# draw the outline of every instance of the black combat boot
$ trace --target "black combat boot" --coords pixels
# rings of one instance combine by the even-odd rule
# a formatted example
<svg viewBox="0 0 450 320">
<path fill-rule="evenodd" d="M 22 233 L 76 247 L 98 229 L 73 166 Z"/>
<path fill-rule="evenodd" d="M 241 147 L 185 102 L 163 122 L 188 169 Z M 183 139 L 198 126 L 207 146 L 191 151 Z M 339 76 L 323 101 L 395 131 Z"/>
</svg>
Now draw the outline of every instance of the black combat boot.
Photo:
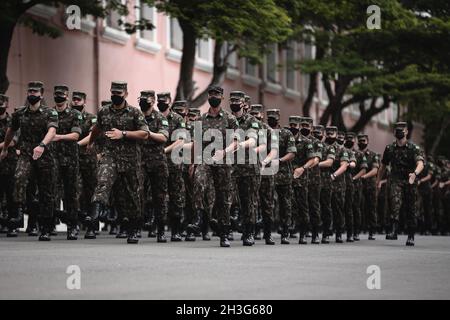
<svg viewBox="0 0 450 320">
<path fill-rule="evenodd" d="M 134 218 L 127 223 L 127 243 L 130 244 L 137 244 L 139 241 L 138 234 L 137 236 L 138 227 L 140 224 Z"/>
<path fill-rule="evenodd" d="M 318 231 L 317 230 L 318 228 L 317 227 L 313 227 L 312 230 L 311 244 L 320 244 Z"/>
<path fill-rule="evenodd" d="M 258 219 L 255 225 L 254 239 L 257 240 L 261 240 L 261 230 L 263 227 L 263 221 L 260 219 Z"/>
<path fill-rule="evenodd" d="M 7 235 L 8 238 L 14 237 L 18 237 L 18 232 L 16 228 L 8 228 Z"/>
<path fill-rule="evenodd" d="M 203 216 L 201 228 L 202 238 L 205 241 L 210 241 L 211 239 L 209 235 L 209 220 L 206 212 L 203 212 Z"/>
<path fill-rule="evenodd" d="M 9 221 L 9 226 L 15 229 L 22 228 L 24 223 L 24 220 L 23 211 L 21 207 L 17 207 L 16 210 L 15 217 L 12 217 Z"/>
<path fill-rule="evenodd" d="M 368 240 L 376 240 L 375 236 L 374 238 L 374 233 L 372 227 L 371 229 L 370 227 L 369 232 Z"/>
<path fill-rule="evenodd" d="M 329 244 L 330 242 L 329 235 L 329 231 L 327 230 L 323 230 L 321 243 L 324 244 Z"/>
<path fill-rule="evenodd" d="M 28 236 L 32 236 L 34 237 L 38 236 L 38 231 L 36 218 L 36 214 L 32 213 L 30 208 L 29 210 L 28 208 L 28 223 L 27 227 L 26 232 L 28 235 Z"/>
<path fill-rule="evenodd" d="M 128 218 L 123 218 L 120 224 L 119 231 L 119 232 L 116 236 L 116 238 L 121 239 L 126 239 L 128 238 L 128 234 L 129 226 L 128 227 L 129 222 Z"/>
<path fill-rule="evenodd" d="M 300 229 L 299 242 L 299 244 L 304 245 L 308 244 L 307 243 L 306 236 L 306 232 L 304 230 Z"/>
<path fill-rule="evenodd" d="M 167 240 L 165 236 L 165 224 L 163 223 L 158 223 L 157 232 L 157 242 L 160 243 L 166 243 L 167 241 Z"/>
<path fill-rule="evenodd" d="M 191 242 L 196 241 L 196 238 L 194 234 L 193 233 L 189 233 L 189 232 L 186 234 L 185 241 Z"/>
<path fill-rule="evenodd" d="M 348 232 L 347 230 L 347 235 L 346 242 L 352 243 L 353 241 L 354 243 L 353 234 L 351 230 L 349 230 Z"/>
<path fill-rule="evenodd" d="M 77 222 L 76 218 L 72 218 L 69 222 L 67 226 L 67 240 L 76 240 L 78 239 L 77 232 Z"/>
<path fill-rule="evenodd" d="M 392 223 L 391 229 L 391 233 L 386 234 L 386 240 L 397 240 L 398 238 L 398 234 L 397 236 L 398 230 L 398 222 L 393 220 Z"/>
<path fill-rule="evenodd" d="M 109 235 L 117 235 L 117 226 L 116 222 L 112 222 L 111 225 L 109 233 Z"/>
<path fill-rule="evenodd" d="M 275 245 L 275 242 L 272 237 L 271 227 L 271 223 L 269 221 L 268 223 L 264 223 L 264 236 L 265 244 L 268 245 Z"/>
<path fill-rule="evenodd" d="M 87 226 L 87 230 L 84 237 L 86 239 L 96 239 L 96 235 L 95 231 L 97 227 L 98 221 L 99 216 L 100 216 L 101 205 L 99 202 L 95 202 L 93 203 L 92 204 L 91 211 L 87 217 L 86 218 L 85 222 Z"/>
<path fill-rule="evenodd" d="M 246 224 L 244 227 L 243 242 L 243 246 L 252 246 L 254 245 L 253 230 L 254 227 L 253 224 Z"/>
<path fill-rule="evenodd" d="M 281 244 L 290 244 L 289 239 L 289 229 L 287 225 L 285 226 L 283 226 L 281 236 Z"/>
<path fill-rule="evenodd" d="M 8 222 L 8 215 L 2 209 L 0 204 L 0 234 L 6 234 L 8 231 L 8 226 L 7 228 Z"/>
<path fill-rule="evenodd" d="M 192 221 L 186 228 L 187 232 L 190 233 L 197 234 L 200 232 L 202 223 L 202 218 L 204 214 L 202 209 L 196 209 Z"/>
<path fill-rule="evenodd" d="M 341 232 L 336 231 L 336 243 L 343 243 Z"/>
<path fill-rule="evenodd" d="M 229 226 L 223 226 L 221 227 L 220 228 L 220 247 L 230 247 L 230 243 L 227 236 L 228 236 L 229 232 Z"/>
<path fill-rule="evenodd" d="M 411 228 L 410 228 L 408 232 L 408 237 L 406 242 L 406 246 L 413 246 L 415 245 L 414 240 L 415 230 Z"/>
<path fill-rule="evenodd" d="M 353 236 L 353 240 L 356 241 L 360 241 L 359 235 L 359 231 L 357 230 L 355 230 Z"/>
<path fill-rule="evenodd" d="M 173 242 L 178 242 L 182 241 L 182 238 L 180 234 L 181 223 L 179 218 L 174 218 L 172 222 L 171 229 L 171 239 L 169 239 Z"/>
<path fill-rule="evenodd" d="M 41 221 L 40 225 L 41 227 L 41 233 L 38 239 L 40 241 L 51 241 L 51 230 L 53 229 L 54 225 L 54 219 L 52 218 L 42 218 Z"/>
<path fill-rule="evenodd" d="M 290 228 L 289 229 L 289 238 L 292 239 L 297 239 L 297 229 L 298 229 L 295 225 Z"/>
</svg>

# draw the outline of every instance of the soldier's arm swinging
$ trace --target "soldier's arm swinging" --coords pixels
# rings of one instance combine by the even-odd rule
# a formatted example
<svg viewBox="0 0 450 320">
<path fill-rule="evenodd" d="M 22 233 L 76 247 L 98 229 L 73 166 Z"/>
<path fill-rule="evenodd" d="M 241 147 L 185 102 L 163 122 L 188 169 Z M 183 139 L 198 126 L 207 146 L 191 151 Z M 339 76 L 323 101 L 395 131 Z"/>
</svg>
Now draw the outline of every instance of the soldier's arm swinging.
<svg viewBox="0 0 450 320">
<path fill-rule="evenodd" d="M 151 132 L 151 130 L 148 136 L 148 139 L 160 143 L 166 143 L 167 141 L 166 135 L 165 137 L 164 134 L 161 133 Z"/>
<path fill-rule="evenodd" d="M 318 157 L 314 157 L 313 160 L 314 160 L 308 168 L 312 168 L 318 165 L 319 165 L 320 161 L 320 158 Z"/>
<path fill-rule="evenodd" d="M 363 176 L 366 172 L 366 169 L 364 168 L 360 170 L 353 178 L 353 180 L 357 180 Z"/>
<path fill-rule="evenodd" d="M 79 133 L 73 132 L 72 133 L 61 135 L 55 134 L 55 135 L 52 141 L 77 141 L 79 138 Z"/>
<path fill-rule="evenodd" d="M 329 158 L 329 159 L 319 162 L 319 168 L 328 168 L 332 166 L 334 161 L 334 160 Z"/>
<path fill-rule="evenodd" d="M 346 161 L 341 161 L 340 166 L 337 170 L 333 173 L 335 177 L 337 177 L 342 174 L 346 171 L 348 166 L 349 166 L 349 163 Z"/>
<path fill-rule="evenodd" d="M 88 137 L 89 137 L 88 148 L 92 147 L 92 146 L 94 142 L 97 138 L 102 132 L 102 130 L 96 125 L 94 125 L 91 131 L 91 132 Z"/>
<path fill-rule="evenodd" d="M 78 140 L 78 145 L 80 146 L 84 146 L 88 145 L 90 139 L 91 133 L 89 133 L 86 137 L 79 141 Z"/>
<path fill-rule="evenodd" d="M 6 157 L 8 150 L 9 147 L 14 137 L 15 132 L 14 131 L 12 128 L 8 128 L 6 132 L 6 133 L 2 150 L 0 156 L 0 160 L 2 160 Z"/>
<path fill-rule="evenodd" d="M 421 184 L 431 180 L 432 176 L 430 172 L 428 175 L 423 178 L 419 180 L 419 184 Z"/>
<path fill-rule="evenodd" d="M 183 139 L 179 139 L 177 140 L 168 146 L 164 149 L 164 152 L 167 154 L 171 153 L 174 148 L 180 146 L 182 144 L 184 144 L 184 140 Z"/>
<path fill-rule="evenodd" d="M 378 172 L 378 168 L 376 167 L 375 167 L 372 169 L 367 173 L 362 176 L 362 179 L 366 179 L 376 176 Z"/>
<path fill-rule="evenodd" d="M 290 152 L 286 154 L 286 155 L 279 159 L 280 162 L 287 162 L 293 160 L 295 158 L 295 154 L 294 152 Z"/>
<path fill-rule="evenodd" d="M 412 184 L 413 184 L 417 177 L 422 171 L 424 168 L 424 162 L 421 160 L 420 160 L 416 162 L 416 167 L 414 171 L 415 172 L 410 173 L 409 176 L 409 183 Z"/>
<path fill-rule="evenodd" d="M 380 182 L 382 179 L 385 173 L 386 169 L 386 168 L 385 164 L 382 163 L 378 171 L 377 180 L 376 182 L 377 188 L 381 188 L 381 186 Z"/>
</svg>

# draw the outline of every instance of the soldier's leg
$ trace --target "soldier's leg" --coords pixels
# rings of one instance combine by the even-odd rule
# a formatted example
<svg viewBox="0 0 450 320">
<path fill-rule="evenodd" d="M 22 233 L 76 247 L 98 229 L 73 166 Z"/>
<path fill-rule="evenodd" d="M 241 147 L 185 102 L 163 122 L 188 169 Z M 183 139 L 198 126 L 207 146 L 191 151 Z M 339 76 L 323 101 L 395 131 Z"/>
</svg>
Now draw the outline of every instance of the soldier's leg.
<svg viewBox="0 0 450 320">
<path fill-rule="evenodd" d="M 413 184 L 414 185 L 410 185 L 406 182 L 404 185 L 404 196 L 403 201 L 404 199 L 403 205 L 405 206 L 406 214 L 406 223 L 408 236 L 407 245 L 414 246 L 414 237 L 417 227 L 417 209 L 416 205 L 417 193 L 418 193 L 417 189 L 417 185 Z"/>
<path fill-rule="evenodd" d="M 176 167 L 169 167 L 169 177 L 168 181 L 169 199 L 169 211 L 170 227 L 172 231 L 172 239 L 175 241 L 179 241 L 180 239 L 179 231 L 183 216 L 183 212 L 185 205 L 185 190 L 184 181 L 182 175 L 181 167 L 180 166 Z M 159 229 L 163 226 L 158 226 Z"/>
<path fill-rule="evenodd" d="M 221 240 L 221 246 L 229 247 L 228 239 L 228 235 L 230 227 L 230 219 L 231 197 L 230 185 L 231 177 L 231 168 L 228 166 L 211 166 L 212 177 L 214 182 L 215 195 L 216 195 L 215 207 L 217 208 L 218 222 L 220 232 Z"/>
<path fill-rule="evenodd" d="M 305 240 L 307 230 L 309 223 L 309 211 L 308 194 L 308 190 L 306 186 L 306 181 L 304 181 L 303 184 L 294 184 L 293 192 L 296 205 L 297 210 L 295 220 L 295 225 L 296 229 L 298 229 L 300 233 L 299 244 L 306 244 L 306 238 Z M 293 213 L 293 220 L 294 218 L 294 211 Z"/>
<path fill-rule="evenodd" d="M 327 243 L 329 242 L 328 237 L 330 236 L 331 232 L 332 216 L 331 199 L 332 191 L 329 185 L 323 185 L 327 187 L 322 188 L 320 196 L 321 213 L 322 223 L 322 228 L 323 232 L 322 239 L 322 243 Z"/>
<path fill-rule="evenodd" d="M 369 239 L 371 240 L 375 239 L 373 237 L 377 227 L 377 222 L 376 218 L 377 216 L 376 209 L 377 203 L 376 188 L 376 184 L 375 180 L 371 179 L 371 180 L 367 182 L 365 190 L 366 194 L 366 207 L 367 225 L 369 233 Z"/>
<path fill-rule="evenodd" d="M 331 199 L 331 203 L 333 215 L 333 224 L 336 234 L 336 242 L 341 243 L 342 241 L 341 237 L 344 226 L 344 213 L 345 191 L 345 184 L 337 184 L 333 186 L 333 190 Z"/>
<path fill-rule="evenodd" d="M 386 235 L 386 239 L 391 240 L 397 240 L 398 227 L 399 221 L 400 211 L 402 206 L 403 194 L 403 185 L 400 181 L 396 180 L 391 180 L 389 188 L 389 195 L 390 217 L 390 233 Z"/>
<path fill-rule="evenodd" d="M 353 238 L 356 242 L 357 241 L 359 240 L 359 236 L 361 221 L 361 196 L 362 192 L 361 187 L 362 186 L 360 181 L 355 181 L 354 184 L 353 201 L 352 205 L 353 217 Z"/>
<path fill-rule="evenodd" d="M 164 231 L 164 226 L 166 225 L 168 212 L 169 195 L 168 186 L 169 173 L 168 169 L 167 164 L 163 163 L 152 170 L 149 176 L 151 187 L 152 201 L 155 218 L 156 225 L 158 226 L 158 232 L 161 232 L 160 237 L 160 243 L 163 239 Z"/>
<path fill-rule="evenodd" d="M 96 163 L 95 158 L 91 159 L 86 159 L 80 162 L 80 168 L 81 185 L 82 189 L 80 191 L 81 196 L 80 199 L 80 207 L 83 214 L 81 215 L 87 215 L 90 210 L 91 206 L 91 200 L 95 190 L 97 180 L 96 177 Z"/>
<path fill-rule="evenodd" d="M 246 176 L 244 177 L 238 177 L 237 182 L 237 189 L 240 195 L 241 211 L 242 221 L 244 229 L 243 240 L 243 244 L 250 246 L 254 244 L 253 234 L 256 221 L 256 198 L 258 189 L 257 176 Z"/>
<path fill-rule="evenodd" d="M 312 243 L 319 244 L 318 237 L 318 233 L 322 224 L 320 214 L 320 200 L 321 188 L 320 184 L 316 183 L 308 183 L 308 194 L 309 214 L 309 218 L 312 229 Z"/>
<path fill-rule="evenodd" d="M 352 182 L 347 181 L 346 184 L 344 206 L 345 226 L 347 233 L 347 242 L 353 242 L 354 223 L 353 210 L 353 195 L 354 191 Z"/>
<path fill-rule="evenodd" d="M 36 179 L 38 188 L 39 202 L 39 220 L 42 227 L 41 235 L 38 240 L 45 241 L 50 240 L 50 234 L 54 226 L 54 205 L 55 201 L 54 196 L 56 179 L 55 162 L 51 157 L 47 156 L 46 158 L 41 157 L 37 162 Z"/>
<path fill-rule="evenodd" d="M 276 185 L 276 190 L 278 197 L 279 205 L 279 209 L 280 223 L 282 231 L 282 244 L 289 244 L 288 238 L 289 236 L 289 226 L 291 222 L 292 208 L 292 192 L 293 194 L 292 188 L 290 184 L 286 184 L 284 185 Z"/>
<path fill-rule="evenodd" d="M 432 191 L 430 185 L 425 185 L 421 193 L 423 209 L 424 221 L 424 231 L 425 235 L 429 235 L 432 229 L 432 213 L 433 209 L 432 198 Z"/>
<path fill-rule="evenodd" d="M 274 188 L 275 188 L 273 176 L 261 176 L 261 182 L 259 191 L 260 195 L 260 205 L 262 218 L 264 229 L 264 238 L 267 244 L 271 245 L 275 244 L 271 236 L 272 228 L 274 221 L 273 215 L 275 206 L 274 201 Z"/>
<path fill-rule="evenodd" d="M 67 220 L 68 230 L 67 238 L 70 240 L 76 240 L 76 228 L 78 224 L 79 199 L 78 197 L 79 193 L 78 184 L 79 169 L 78 165 L 73 165 L 75 166 L 65 167 L 63 179 L 64 187 L 64 208 L 66 212 L 66 216 Z"/>
<path fill-rule="evenodd" d="M 18 161 L 14 177 L 15 181 L 14 188 L 14 198 L 15 208 L 14 212 L 9 213 L 8 233 L 11 233 L 10 236 L 16 236 L 16 229 L 20 227 L 23 220 L 23 209 L 26 204 L 26 192 L 30 177 L 33 173 L 34 169 L 32 166 L 32 159 L 24 155 L 20 155 Z"/>
</svg>

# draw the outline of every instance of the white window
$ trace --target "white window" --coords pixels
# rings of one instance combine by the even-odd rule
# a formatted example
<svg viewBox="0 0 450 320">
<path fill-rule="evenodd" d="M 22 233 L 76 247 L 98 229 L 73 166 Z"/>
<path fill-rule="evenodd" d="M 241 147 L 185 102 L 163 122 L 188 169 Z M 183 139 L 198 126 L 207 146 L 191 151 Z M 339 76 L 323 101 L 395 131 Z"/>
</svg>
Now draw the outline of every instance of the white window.
<svg viewBox="0 0 450 320">
<path fill-rule="evenodd" d="M 232 79 L 230 80 L 235 80 L 239 77 L 240 73 L 238 67 L 238 58 L 236 50 L 229 55 L 228 59 L 228 63 L 227 74 L 226 73 L 227 78 Z M 226 42 L 225 42 L 223 46 L 222 45 L 221 57 L 224 58 L 228 51 L 229 50 L 231 50 L 232 45 Z"/>
<path fill-rule="evenodd" d="M 270 52 L 266 55 L 265 64 L 265 70 L 266 80 L 270 83 L 278 83 L 279 81 L 279 77 L 278 66 L 279 62 L 278 51 L 278 46 L 279 45 L 275 44 L 270 46 Z"/>
<path fill-rule="evenodd" d="M 182 30 L 177 19 L 171 18 L 170 21 L 170 48 L 177 50 L 182 51 L 183 45 L 183 35 Z"/>
<path fill-rule="evenodd" d="M 136 20 L 144 19 L 148 20 L 153 24 L 154 28 L 151 30 L 146 29 L 144 30 L 136 30 L 136 48 L 145 51 L 152 53 L 157 53 L 161 49 L 161 45 L 157 43 L 157 11 L 155 7 L 151 7 L 139 0 L 137 0 L 135 5 L 136 9 Z"/>
<path fill-rule="evenodd" d="M 26 12 L 37 16 L 38 16 L 45 19 L 49 19 L 53 17 L 57 12 L 57 8 L 48 5 L 38 4 L 33 6 Z"/>
<path fill-rule="evenodd" d="M 313 46 L 310 44 L 304 43 L 303 46 L 303 60 L 309 60 L 313 58 Z M 305 95 L 308 91 L 310 83 L 310 74 L 304 73 L 302 73 L 302 89 Z"/>
<path fill-rule="evenodd" d="M 295 62 L 297 58 L 296 52 L 297 50 L 297 45 L 294 41 L 290 41 L 286 50 L 285 51 L 285 84 L 286 88 L 295 91 L 297 91 L 297 81 L 296 77 L 297 73 L 294 67 Z"/>
<path fill-rule="evenodd" d="M 118 10 L 111 10 L 111 11 L 104 20 L 104 27 L 103 36 L 108 39 L 121 44 L 125 44 L 129 40 L 130 36 L 125 32 L 124 26 L 126 18 L 125 16 L 121 16 Z M 127 0 L 121 0 L 122 4 L 125 5 L 127 4 Z M 105 6 L 108 1 L 104 0 Z"/>
<path fill-rule="evenodd" d="M 244 74 L 249 76 L 256 77 L 257 77 L 258 67 L 250 62 L 249 59 L 244 59 Z"/>
</svg>

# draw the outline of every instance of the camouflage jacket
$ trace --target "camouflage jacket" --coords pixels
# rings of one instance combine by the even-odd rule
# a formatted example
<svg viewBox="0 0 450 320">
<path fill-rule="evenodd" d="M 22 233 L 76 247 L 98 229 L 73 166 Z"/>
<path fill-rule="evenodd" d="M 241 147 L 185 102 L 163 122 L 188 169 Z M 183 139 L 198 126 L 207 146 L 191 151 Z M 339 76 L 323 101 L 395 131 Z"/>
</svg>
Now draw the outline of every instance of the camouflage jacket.
<svg viewBox="0 0 450 320">
<path fill-rule="evenodd" d="M 208 112 L 204 113 L 201 117 L 202 125 L 202 137 L 205 137 L 205 132 L 210 129 L 214 129 L 220 131 L 222 140 L 221 146 L 219 145 L 216 147 L 222 147 L 222 150 L 227 147 L 227 143 L 226 130 L 235 130 L 238 128 L 238 124 L 237 120 L 234 115 L 233 115 L 227 111 L 222 109 L 216 117 L 212 115 Z M 206 156 L 212 157 L 214 154 L 214 149 L 209 145 L 215 142 L 215 137 L 211 136 L 211 141 L 206 141 L 209 139 L 202 139 L 203 143 L 202 150 L 202 156 L 206 155 L 203 152 L 207 146 L 211 152 Z M 205 163 L 205 159 L 203 157 L 203 163 Z M 225 165 L 225 158 L 223 162 Z"/>
<path fill-rule="evenodd" d="M 104 107 L 100 110 L 97 116 L 97 122 L 96 126 L 104 133 L 115 128 L 122 131 L 136 131 L 140 130 L 148 132 L 149 130 L 143 114 L 140 110 L 126 103 L 125 102 L 125 107 L 116 111 L 112 105 Z M 136 140 L 124 138 L 116 140 L 113 140 L 106 138 L 103 143 L 102 149 L 102 153 L 112 157 L 117 165 L 119 170 L 127 170 L 135 167 L 140 159 L 139 154 L 138 145 L 141 143 Z"/>
<path fill-rule="evenodd" d="M 317 157 L 314 149 L 313 141 L 309 138 L 311 137 L 306 137 L 301 134 L 299 134 L 296 139 L 296 147 L 297 151 L 295 157 L 292 162 L 293 169 L 294 170 L 303 166 L 312 158 Z M 307 183 L 309 174 L 309 170 L 305 170 L 301 177 L 297 179 L 293 179 L 294 184 L 302 184 L 302 185 Z"/>
<path fill-rule="evenodd" d="M 278 139 L 278 146 L 272 146 L 273 148 L 277 147 L 278 151 L 278 158 L 280 159 L 288 153 L 295 153 L 297 152 L 295 139 L 290 130 L 286 128 L 281 128 L 278 132 L 278 137 L 276 132 L 272 131 L 272 139 Z M 275 176 L 275 181 L 276 185 L 290 185 L 292 182 L 292 165 L 291 161 L 287 162 L 279 162 L 279 169 Z"/>
<path fill-rule="evenodd" d="M 72 166 L 78 164 L 78 157 L 79 157 L 77 141 L 65 141 L 62 140 L 58 141 L 52 142 L 51 147 L 54 153 L 59 165 L 64 166 Z M 82 114 L 78 111 L 72 108 L 68 107 L 61 112 L 58 112 L 58 117 L 59 123 L 56 134 L 63 135 L 73 133 L 77 133 L 81 136 L 81 129 L 80 124 L 82 121 Z"/>
<path fill-rule="evenodd" d="M 409 177 L 409 173 L 411 173 L 415 171 L 417 161 L 425 161 L 420 147 L 413 143 L 408 141 L 404 146 L 398 146 L 395 141 L 391 144 L 387 145 L 383 154 L 382 159 L 382 163 L 387 166 L 387 165 L 391 165 L 391 179 L 397 179 L 407 181 Z"/>
<path fill-rule="evenodd" d="M 87 112 L 83 110 L 81 113 L 82 115 L 82 119 L 80 122 L 81 131 L 80 140 L 84 139 L 87 135 L 88 136 L 93 126 L 96 124 L 97 120 L 97 116 L 91 113 Z M 86 147 L 87 146 L 84 146 L 80 148 L 80 155 L 84 155 L 87 154 Z"/>
<path fill-rule="evenodd" d="M 331 166 L 332 173 L 339 169 L 340 165 L 341 167 L 341 162 L 345 161 L 350 162 L 351 155 L 349 154 L 349 150 L 335 142 L 333 145 L 336 152 L 336 156 L 333 163 L 332 168 Z M 341 184 L 346 181 L 345 180 L 344 175 L 345 177 L 345 173 L 340 175 L 335 179 L 334 184 L 339 185 L 337 184 Z"/>
<path fill-rule="evenodd" d="M 142 161 L 144 166 L 151 166 L 167 161 L 166 154 L 165 156 L 164 149 L 165 143 L 159 143 L 151 139 L 148 139 L 142 142 Z M 161 112 L 154 110 L 148 115 L 144 117 L 148 125 L 149 129 L 152 133 L 156 133 L 164 135 L 169 140 L 169 124 L 166 118 Z"/>
<path fill-rule="evenodd" d="M 42 141 L 51 127 L 58 128 L 58 115 L 57 111 L 46 106 L 40 106 L 36 111 L 32 111 L 30 107 L 27 106 L 18 108 L 16 112 L 13 113 L 10 126 L 14 131 L 18 131 L 20 128 L 20 135 L 18 144 L 21 155 L 32 157 L 34 148 L 38 146 Z M 43 157 L 53 157 L 52 152 L 46 149 L 43 154 Z"/>
<path fill-rule="evenodd" d="M 235 152 L 234 157 L 234 167 L 233 174 L 236 176 L 251 176 L 258 175 L 259 171 L 257 160 L 257 155 L 254 151 L 254 148 L 247 149 L 240 149 Z M 242 117 L 237 118 L 238 124 L 238 129 L 242 129 L 237 131 L 239 135 L 239 141 L 243 142 L 247 139 L 252 138 L 258 143 L 259 139 L 258 134 L 262 128 L 258 120 L 248 113 L 244 113 Z"/>
<path fill-rule="evenodd" d="M 1 162 L 0 167 L 0 175 L 7 175 L 14 174 L 15 169 L 17 161 L 17 157 L 16 148 L 10 146 L 8 149 L 8 154 L 6 158 Z M 6 117 L 4 119 L 0 119 L 0 143 L 4 142 L 6 134 L 7 129 L 10 125 L 12 117 L 6 113 Z M 16 144 L 18 135 L 13 139 Z"/>
<path fill-rule="evenodd" d="M 332 145 L 331 145 L 324 143 L 323 153 L 323 157 L 322 161 L 329 160 L 327 159 L 331 159 L 334 161 L 336 158 L 336 149 L 333 143 Z M 331 167 L 325 167 L 320 169 L 322 186 L 326 188 L 330 187 L 330 181 Z"/>
<path fill-rule="evenodd" d="M 319 158 L 319 161 L 322 161 L 324 154 L 323 155 L 325 146 L 320 140 L 311 135 L 309 138 L 311 139 L 314 149 L 315 157 Z M 321 183 L 321 173 L 320 169 L 318 165 L 315 166 L 309 170 L 309 176 L 308 184 L 320 185 Z"/>
</svg>

